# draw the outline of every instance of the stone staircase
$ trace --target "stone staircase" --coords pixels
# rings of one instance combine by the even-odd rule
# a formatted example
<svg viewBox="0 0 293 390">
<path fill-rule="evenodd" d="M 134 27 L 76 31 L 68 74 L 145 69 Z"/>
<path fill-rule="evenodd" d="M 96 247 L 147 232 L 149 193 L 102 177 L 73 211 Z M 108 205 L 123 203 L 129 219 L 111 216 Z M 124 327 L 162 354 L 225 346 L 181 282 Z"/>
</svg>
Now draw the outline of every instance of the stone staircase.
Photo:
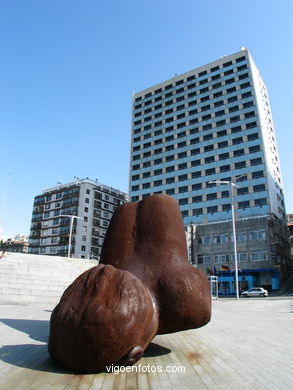
<svg viewBox="0 0 293 390">
<path fill-rule="evenodd" d="M 70 259 L 62 257 L 37 255 L 14 253 L 6 253 L 0 260 L 0 304 L 57 304 L 64 290 L 82 273 L 86 270 L 98 264 L 96 261 L 81 259 Z"/>
</svg>

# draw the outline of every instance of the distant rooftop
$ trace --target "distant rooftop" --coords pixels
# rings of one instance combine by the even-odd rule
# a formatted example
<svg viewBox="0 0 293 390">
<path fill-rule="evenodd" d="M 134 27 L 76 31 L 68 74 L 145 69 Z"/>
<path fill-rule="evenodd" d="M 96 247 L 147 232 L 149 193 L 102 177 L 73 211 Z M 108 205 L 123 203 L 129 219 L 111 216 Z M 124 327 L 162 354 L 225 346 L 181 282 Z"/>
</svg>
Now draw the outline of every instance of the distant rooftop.
<svg viewBox="0 0 293 390">
<path fill-rule="evenodd" d="M 95 186 L 99 189 L 104 190 L 107 192 L 115 192 L 120 195 L 127 196 L 127 193 L 117 189 L 110 186 L 105 185 L 99 182 L 98 179 L 94 180 L 88 179 L 90 178 L 86 178 L 78 179 L 80 178 L 75 178 L 72 182 L 64 184 L 60 183 L 57 184 L 57 186 L 47 189 L 42 192 L 42 194 L 45 194 L 51 192 L 59 191 L 63 189 L 69 188 L 73 186 L 79 185 L 84 183 L 88 183 Z"/>
</svg>

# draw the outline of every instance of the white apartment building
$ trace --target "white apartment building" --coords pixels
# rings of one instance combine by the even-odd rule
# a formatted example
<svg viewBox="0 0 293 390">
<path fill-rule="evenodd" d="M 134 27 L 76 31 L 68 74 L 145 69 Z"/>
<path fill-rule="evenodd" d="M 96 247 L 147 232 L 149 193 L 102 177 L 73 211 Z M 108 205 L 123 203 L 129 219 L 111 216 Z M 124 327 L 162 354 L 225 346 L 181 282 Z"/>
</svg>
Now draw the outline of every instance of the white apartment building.
<svg viewBox="0 0 293 390">
<path fill-rule="evenodd" d="M 35 254 L 40 254 L 66 256 L 70 249 L 70 256 L 77 258 L 94 258 L 99 259 L 104 238 L 110 221 L 113 214 L 117 207 L 127 201 L 127 194 L 118 190 L 87 178 L 85 179 L 77 179 L 70 183 L 66 184 L 61 184 L 57 186 L 43 191 L 42 194 L 36 196 L 34 201 L 29 242 L 29 252 Z M 69 249 L 69 239 L 71 235 L 71 244 Z"/>
</svg>

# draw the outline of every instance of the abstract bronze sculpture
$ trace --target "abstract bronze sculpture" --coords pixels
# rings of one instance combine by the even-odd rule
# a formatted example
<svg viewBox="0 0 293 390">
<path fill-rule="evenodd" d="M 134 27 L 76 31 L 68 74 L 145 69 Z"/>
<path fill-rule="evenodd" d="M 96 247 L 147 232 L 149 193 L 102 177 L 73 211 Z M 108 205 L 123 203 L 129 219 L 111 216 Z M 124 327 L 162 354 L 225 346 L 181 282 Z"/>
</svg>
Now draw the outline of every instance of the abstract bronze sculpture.
<svg viewBox="0 0 293 390">
<path fill-rule="evenodd" d="M 65 367 L 76 371 L 89 372 L 101 372 L 111 365 L 132 365 L 139 359 L 155 335 L 201 327 L 210 321 L 211 313 L 211 299 L 209 283 L 203 272 L 188 263 L 184 229 L 181 214 L 176 200 L 166 195 L 154 195 L 136 203 L 127 203 L 116 210 L 113 216 L 105 238 L 99 266 L 91 268 L 78 277 L 67 289 L 52 314 L 50 323 L 49 350 L 51 357 Z"/>
</svg>

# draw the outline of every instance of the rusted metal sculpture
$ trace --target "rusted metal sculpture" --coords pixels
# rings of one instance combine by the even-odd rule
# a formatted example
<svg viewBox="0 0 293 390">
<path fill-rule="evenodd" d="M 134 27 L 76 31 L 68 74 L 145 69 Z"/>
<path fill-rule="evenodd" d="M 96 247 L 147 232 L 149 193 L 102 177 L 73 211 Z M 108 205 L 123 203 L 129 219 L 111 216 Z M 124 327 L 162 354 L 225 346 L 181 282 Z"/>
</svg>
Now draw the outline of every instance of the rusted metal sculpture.
<svg viewBox="0 0 293 390">
<path fill-rule="evenodd" d="M 103 372 L 109 365 L 132 365 L 139 359 L 155 335 L 201 327 L 210 321 L 211 313 L 211 299 L 209 283 L 203 272 L 188 263 L 184 229 L 181 214 L 176 200 L 166 195 L 154 195 L 136 203 L 128 203 L 117 209 L 113 216 L 104 241 L 100 265 L 92 268 L 81 275 L 68 287 L 52 314 L 50 324 L 49 351 L 52 357 L 63 366 L 76 371 L 89 372 Z"/>
</svg>

